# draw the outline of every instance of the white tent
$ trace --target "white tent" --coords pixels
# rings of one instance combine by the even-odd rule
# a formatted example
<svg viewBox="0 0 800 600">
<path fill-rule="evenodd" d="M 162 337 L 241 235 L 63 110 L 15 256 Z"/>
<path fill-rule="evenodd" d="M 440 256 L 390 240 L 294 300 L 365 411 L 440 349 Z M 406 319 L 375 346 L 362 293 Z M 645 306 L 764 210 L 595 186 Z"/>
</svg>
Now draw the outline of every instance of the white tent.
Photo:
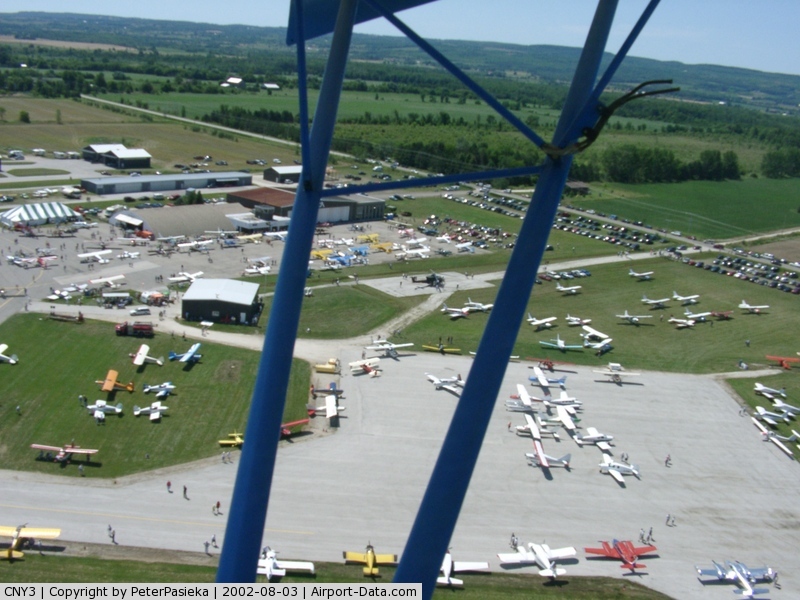
<svg viewBox="0 0 800 600">
<path fill-rule="evenodd" d="M 62 203 L 58 202 L 49 202 L 23 205 L 11 209 L 0 214 L 0 222 L 7 227 L 12 228 L 17 224 L 32 225 L 40 225 L 48 223 L 60 223 L 72 218 L 76 218 L 80 216 L 79 214 Z"/>
</svg>

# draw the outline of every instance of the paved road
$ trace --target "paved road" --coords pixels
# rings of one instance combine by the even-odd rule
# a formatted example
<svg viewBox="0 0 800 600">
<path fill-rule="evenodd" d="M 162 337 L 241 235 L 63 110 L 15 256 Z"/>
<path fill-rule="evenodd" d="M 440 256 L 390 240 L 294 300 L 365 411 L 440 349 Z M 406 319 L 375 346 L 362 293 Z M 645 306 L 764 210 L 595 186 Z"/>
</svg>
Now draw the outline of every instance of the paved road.
<svg viewBox="0 0 800 600">
<path fill-rule="evenodd" d="M 499 571 L 496 553 L 505 551 L 512 531 L 522 540 L 577 547 L 579 560 L 567 566 L 568 573 L 627 577 L 615 563 L 585 559 L 581 548 L 613 537 L 636 540 L 640 528 L 652 529 L 660 557 L 647 560 L 648 571 L 635 579 L 676 598 L 730 598 L 729 586 L 701 587 L 692 566 L 732 558 L 756 566 L 767 564 L 781 572 L 782 589 L 773 596 L 797 597 L 800 581 L 794 558 L 800 513 L 795 502 L 800 490 L 797 467 L 772 445 L 763 443 L 749 419 L 738 415 L 739 407 L 715 377 L 649 373 L 622 387 L 602 381 L 586 367 L 568 373 L 568 391 L 585 403 L 581 424 L 615 435 L 615 456 L 625 451 L 642 470 L 642 479 L 629 481 L 622 487 L 597 471 L 601 453 L 594 447 L 579 447 L 564 435 L 562 441 L 544 440 L 545 450 L 555 455 L 572 453 L 571 471 L 553 469 L 550 481 L 524 460 L 532 444 L 508 431 L 508 423 L 522 424 L 521 416 L 504 411 L 503 400 L 531 375 L 526 363 L 510 363 L 452 544 L 457 560 L 487 560 Z M 470 358 L 411 353 L 397 361 L 385 360 L 382 377 L 342 376 L 346 410 L 338 428 L 285 443 L 280 450 L 264 541 L 289 558 L 338 561 L 344 549 L 359 549 L 370 540 L 379 551 L 401 552 L 457 399 L 430 386 L 423 373 L 468 375 Z M 117 543 L 134 546 L 199 551 L 213 534 L 223 543 L 225 517 L 212 515 L 211 505 L 219 501 L 225 514 L 237 466 L 211 459 L 109 482 L 0 470 L 3 521 L 62 526 L 64 540 L 109 544 L 107 525 L 115 527 Z M 49 286 L 86 276 L 86 267 L 67 257 L 66 272 L 58 267 L 33 273 L 4 264 L 0 272 L 7 289 L 24 285 L 34 298 L 41 298 Z M 199 269 L 206 257 L 184 255 L 167 260 L 155 257 L 128 265 L 98 266 L 95 273 L 123 269 L 135 288 L 184 261 L 186 270 Z M 369 336 L 326 344 L 302 340 L 296 353 L 312 359 L 336 356 L 343 364 L 359 358 Z M 217 250 L 207 271 L 231 271 L 242 257 Z M 211 329 L 210 340 L 260 347 L 259 337 L 227 334 Z M 7 299 L 0 307 L 0 318 L 24 309 L 25 297 Z M 87 315 L 119 320 L 118 311 L 82 306 Z M 398 278 L 371 283 L 399 291 Z M 85 231 L 80 239 L 66 242 L 73 256 L 75 243 L 91 243 Z M 170 317 L 159 325 L 181 331 L 183 326 Z M 487 285 L 483 278 L 459 280 L 459 285 Z M 0 246 L 14 245 L 10 233 L 1 233 Z M 439 304 L 439 293 L 428 289 L 428 303 Z M 676 527 L 664 526 L 667 513 L 676 516 Z M 671 454 L 672 468 L 664 467 L 665 455 Z M 167 493 L 166 481 L 170 480 L 176 493 Z M 263 254 L 264 246 L 244 249 Z M 49 309 L 47 302 L 28 307 Z M 448 284 L 460 275 L 449 274 Z"/>
</svg>

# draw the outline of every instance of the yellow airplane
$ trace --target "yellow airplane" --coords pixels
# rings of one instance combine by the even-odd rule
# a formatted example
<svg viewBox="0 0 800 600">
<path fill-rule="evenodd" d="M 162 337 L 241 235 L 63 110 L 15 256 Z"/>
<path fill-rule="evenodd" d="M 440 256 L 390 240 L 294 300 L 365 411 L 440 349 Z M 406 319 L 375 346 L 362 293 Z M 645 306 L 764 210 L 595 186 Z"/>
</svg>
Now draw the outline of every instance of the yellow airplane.
<svg viewBox="0 0 800 600">
<path fill-rule="evenodd" d="M 25 556 L 19 549 L 25 539 L 55 539 L 59 537 L 61 533 L 61 529 L 49 528 L 34 528 L 21 525 L 16 527 L 6 526 L 0 526 L 0 537 L 10 537 L 12 540 L 10 546 L 4 553 L 0 554 L 0 559 L 10 560 L 21 559 Z"/>
<path fill-rule="evenodd" d="M 95 382 L 102 386 L 100 391 L 107 392 L 111 392 L 118 389 L 122 390 L 126 390 L 130 392 L 134 392 L 134 383 L 132 382 L 126 384 L 118 382 L 118 372 L 110 369 L 108 372 L 105 380 L 99 380 Z"/>
<path fill-rule="evenodd" d="M 398 557 L 394 554 L 376 554 L 372 545 L 368 544 L 365 553 L 344 551 L 343 554 L 346 563 L 362 563 L 367 565 L 363 569 L 364 576 L 377 576 L 380 570 L 375 566 L 379 564 L 397 565 Z"/>
<path fill-rule="evenodd" d="M 228 439 L 219 440 L 219 445 L 225 447 L 239 447 L 243 445 L 243 434 L 241 433 L 236 432 L 228 434 Z"/>
<path fill-rule="evenodd" d="M 311 258 L 314 259 L 324 260 L 330 256 L 334 251 L 330 249 L 318 249 L 311 251 Z"/>
<path fill-rule="evenodd" d="M 379 239 L 379 234 L 374 233 L 372 234 L 364 234 L 357 236 L 356 241 L 359 243 L 377 243 Z"/>
<path fill-rule="evenodd" d="M 393 250 L 393 244 L 390 242 L 385 242 L 383 243 L 377 243 L 372 245 L 372 248 L 377 251 L 381 251 L 389 253 Z"/>
</svg>

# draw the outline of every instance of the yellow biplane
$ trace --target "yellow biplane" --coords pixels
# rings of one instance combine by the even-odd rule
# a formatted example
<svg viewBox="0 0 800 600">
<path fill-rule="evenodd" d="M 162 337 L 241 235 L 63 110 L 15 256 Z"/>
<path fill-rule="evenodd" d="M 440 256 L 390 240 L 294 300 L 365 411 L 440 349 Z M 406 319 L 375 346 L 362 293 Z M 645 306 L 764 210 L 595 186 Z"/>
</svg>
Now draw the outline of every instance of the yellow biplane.
<svg viewBox="0 0 800 600">
<path fill-rule="evenodd" d="M 39 528 L 27 527 L 27 525 L 21 525 L 16 527 L 8 526 L 0 526 L 0 537 L 10 537 L 11 541 L 10 546 L 0 554 L 0 559 L 11 560 L 20 559 L 24 557 L 24 553 L 20 550 L 25 539 L 55 539 L 59 537 L 61 533 L 61 529 L 49 528 Z"/>
</svg>

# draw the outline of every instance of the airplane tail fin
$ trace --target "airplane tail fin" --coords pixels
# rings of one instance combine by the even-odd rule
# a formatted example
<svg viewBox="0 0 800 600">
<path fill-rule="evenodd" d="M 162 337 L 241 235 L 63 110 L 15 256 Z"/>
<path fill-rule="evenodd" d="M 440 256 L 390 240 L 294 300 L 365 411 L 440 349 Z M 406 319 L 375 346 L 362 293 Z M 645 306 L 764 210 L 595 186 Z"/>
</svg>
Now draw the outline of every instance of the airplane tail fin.
<svg viewBox="0 0 800 600">
<path fill-rule="evenodd" d="M 635 563 L 627 564 L 621 564 L 619 568 L 635 570 L 636 569 L 642 569 L 646 568 L 646 565 L 639 563 L 633 562 Z"/>
<path fill-rule="evenodd" d="M 158 366 L 163 366 L 164 362 L 164 357 L 162 356 L 155 360 L 155 361 Z"/>
<path fill-rule="evenodd" d="M 376 567 L 363 567 L 363 572 L 365 576 L 377 576 L 379 573 L 379 569 Z"/>
<path fill-rule="evenodd" d="M 557 459 L 557 461 L 563 463 L 564 468 L 569 468 L 569 464 L 571 459 L 571 453 L 569 453 Z"/>
<path fill-rule="evenodd" d="M 134 416 L 139 416 L 141 409 L 139 406 L 135 405 L 134 404 L 133 410 Z"/>
<path fill-rule="evenodd" d="M 169 352 L 168 358 L 171 362 L 180 358 L 180 356 L 174 352 L 170 351 L 172 352 Z"/>
</svg>

